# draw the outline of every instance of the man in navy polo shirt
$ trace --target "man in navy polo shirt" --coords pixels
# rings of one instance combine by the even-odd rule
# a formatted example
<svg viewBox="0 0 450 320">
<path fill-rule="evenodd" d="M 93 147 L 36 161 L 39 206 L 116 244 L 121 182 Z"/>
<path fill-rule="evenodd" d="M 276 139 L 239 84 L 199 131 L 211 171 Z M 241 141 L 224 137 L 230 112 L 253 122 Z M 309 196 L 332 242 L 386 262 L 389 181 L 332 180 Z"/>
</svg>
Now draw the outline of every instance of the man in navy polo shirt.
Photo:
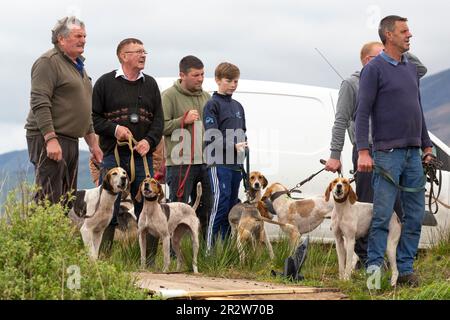
<svg viewBox="0 0 450 320">
<path fill-rule="evenodd" d="M 417 253 L 425 207 L 424 196 L 425 179 L 422 164 L 421 148 L 427 163 L 431 158 L 432 144 L 427 131 L 420 100 L 419 85 L 416 66 L 408 61 L 404 54 L 409 50 L 411 34 L 407 24 L 407 19 L 397 16 L 387 16 L 381 20 L 379 28 L 380 38 L 385 47 L 384 51 L 363 68 L 361 73 L 360 86 L 358 94 L 356 121 L 356 141 L 358 152 L 358 171 L 369 172 L 375 167 L 373 176 L 374 202 L 374 214 L 369 235 L 368 252 L 368 271 L 378 270 L 383 264 L 390 221 L 397 192 L 401 192 L 401 200 L 404 213 L 402 224 L 402 231 L 397 250 L 397 261 L 399 273 L 397 284 L 419 285 L 419 280 L 413 269 L 414 258 Z M 412 188 L 415 192 L 400 191 L 379 172 L 379 168 L 386 170 L 400 187 Z M 373 160 L 369 152 L 369 116 L 372 120 Z"/>
</svg>

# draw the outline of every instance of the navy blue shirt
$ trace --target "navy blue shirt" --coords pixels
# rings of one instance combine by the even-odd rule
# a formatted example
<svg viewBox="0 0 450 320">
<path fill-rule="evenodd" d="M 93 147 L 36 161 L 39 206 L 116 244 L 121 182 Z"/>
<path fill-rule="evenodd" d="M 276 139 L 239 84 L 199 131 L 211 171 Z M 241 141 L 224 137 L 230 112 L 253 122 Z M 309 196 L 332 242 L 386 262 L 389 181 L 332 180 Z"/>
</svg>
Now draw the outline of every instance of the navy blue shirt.
<svg viewBox="0 0 450 320">
<path fill-rule="evenodd" d="M 211 98 L 206 104 L 203 111 L 203 122 L 205 129 L 206 161 L 208 165 L 217 164 L 224 164 L 234 166 L 242 164 L 243 159 L 237 156 L 237 152 L 235 148 L 235 144 L 246 141 L 245 131 L 246 132 L 245 114 L 242 105 L 237 101 L 233 99 L 231 95 L 222 95 L 215 91 Z M 221 149 L 223 162 L 220 163 L 220 158 L 215 151 L 220 151 L 210 147 L 221 145 Z M 208 148 L 213 141 L 215 143 Z"/>
<path fill-rule="evenodd" d="M 360 85 L 357 100 L 356 125 L 356 143 L 358 151 L 364 149 L 369 149 L 368 135 L 369 131 L 369 116 L 372 120 L 373 150 L 389 150 L 395 148 L 418 147 L 428 147 L 432 145 L 427 129 L 420 100 L 419 83 L 416 67 L 403 56 L 401 62 L 396 61 L 383 52 L 364 67 L 361 72 Z"/>
</svg>

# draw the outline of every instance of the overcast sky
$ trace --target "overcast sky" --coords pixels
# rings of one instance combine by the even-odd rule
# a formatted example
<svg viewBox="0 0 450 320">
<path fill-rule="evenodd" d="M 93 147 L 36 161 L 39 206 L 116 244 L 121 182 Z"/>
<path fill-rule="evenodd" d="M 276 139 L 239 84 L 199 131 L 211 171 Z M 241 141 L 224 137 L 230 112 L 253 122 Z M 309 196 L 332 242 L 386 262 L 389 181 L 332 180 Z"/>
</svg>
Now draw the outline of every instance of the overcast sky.
<svg viewBox="0 0 450 320">
<path fill-rule="evenodd" d="M 207 77 L 211 77 L 216 65 L 225 60 L 235 63 L 241 68 L 241 78 L 246 79 L 289 82 L 338 88 L 341 81 L 314 49 L 318 47 L 344 77 L 360 68 L 359 49 L 364 42 L 378 40 L 376 25 L 382 17 L 392 14 L 407 16 L 413 37 L 411 49 L 428 67 L 429 75 L 449 68 L 450 44 L 450 3 L 441 0 L 417 1 L 352 0 L 348 1 L 252 0 L 201 0 L 183 1 L 165 0 L 89 1 L 9 0 L 2 3 L 0 25 L 0 59 L 2 76 L 0 80 L 0 127 L 3 133 L 0 142 L 0 153 L 26 148 L 23 126 L 29 109 L 30 71 L 32 64 L 42 53 L 51 48 L 50 31 L 58 18 L 72 14 L 79 16 L 85 23 L 88 37 L 85 52 L 87 71 L 95 82 L 102 74 L 117 68 L 118 63 L 115 53 L 118 42 L 127 37 L 137 37 L 143 41 L 149 54 L 145 72 L 153 76 L 177 76 L 179 59 L 188 54 L 194 54 L 203 60 Z"/>
</svg>

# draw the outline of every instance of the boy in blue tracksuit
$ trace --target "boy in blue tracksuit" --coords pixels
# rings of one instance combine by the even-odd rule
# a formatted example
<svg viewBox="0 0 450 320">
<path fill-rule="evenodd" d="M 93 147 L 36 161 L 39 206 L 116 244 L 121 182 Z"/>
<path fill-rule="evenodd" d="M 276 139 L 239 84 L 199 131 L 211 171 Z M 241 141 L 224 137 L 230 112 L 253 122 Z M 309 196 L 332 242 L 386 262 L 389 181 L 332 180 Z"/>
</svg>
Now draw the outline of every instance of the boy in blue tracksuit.
<svg viewBox="0 0 450 320">
<path fill-rule="evenodd" d="M 239 186 L 242 179 L 242 173 L 245 149 L 247 147 L 245 117 L 244 110 L 241 104 L 231 97 L 236 89 L 240 75 L 239 67 L 225 61 L 217 66 L 215 72 L 215 78 L 218 89 L 204 107 L 203 122 L 205 129 L 205 139 L 206 143 L 205 154 L 211 185 L 213 197 L 213 205 L 209 219 L 207 234 L 207 251 L 211 249 L 215 238 L 220 234 L 223 240 L 229 234 L 230 230 L 228 219 L 228 214 L 230 210 L 238 201 Z"/>
</svg>

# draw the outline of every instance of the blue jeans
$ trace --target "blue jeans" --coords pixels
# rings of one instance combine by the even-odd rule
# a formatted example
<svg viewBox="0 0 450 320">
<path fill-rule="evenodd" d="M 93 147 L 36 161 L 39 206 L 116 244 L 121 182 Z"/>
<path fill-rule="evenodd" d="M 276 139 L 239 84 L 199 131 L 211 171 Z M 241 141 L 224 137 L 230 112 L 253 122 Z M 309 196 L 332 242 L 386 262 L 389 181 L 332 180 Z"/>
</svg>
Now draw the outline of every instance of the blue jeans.
<svg viewBox="0 0 450 320">
<path fill-rule="evenodd" d="M 388 181 L 376 171 L 374 173 L 372 183 L 374 191 L 374 212 L 369 235 L 368 252 L 368 266 L 374 265 L 381 267 L 384 260 L 384 255 L 386 250 L 389 225 L 392 215 L 397 192 L 399 192 L 403 210 L 402 232 L 397 249 L 397 262 L 400 275 L 405 275 L 413 273 L 413 263 L 416 255 L 420 237 L 423 217 L 424 217 L 425 204 L 424 189 L 425 177 L 421 161 L 420 148 L 401 148 L 388 151 L 374 151 L 374 161 L 376 165 L 381 167 L 388 171 L 396 182 L 404 187 L 415 188 L 423 188 L 418 192 L 407 192 L 399 191 L 392 183 Z"/>
<path fill-rule="evenodd" d="M 352 159 L 355 173 L 356 171 L 356 193 L 358 201 L 368 203 L 373 203 L 372 172 L 357 172 L 357 170 L 358 152 L 356 147 L 354 144 L 353 149 L 353 154 Z M 367 266 L 367 257 L 368 243 L 369 233 L 366 236 L 356 239 L 355 246 L 355 252 L 358 256 L 363 265 Z M 402 222 L 403 220 L 403 210 L 401 204 L 400 194 L 398 192 L 394 206 L 394 210 Z M 372 155 L 373 153 L 371 147 L 369 150 Z"/>
<path fill-rule="evenodd" d="M 141 183 L 146 177 L 143 161 L 142 157 L 136 153 L 134 154 L 135 166 L 135 178 L 134 182 L 130 186 L 130 191 L 134 206 L 134 212 L 138 220 L 143 207 L 143 202 L 139 203 L 134 199 L 139 191 L 139 187 Z M 100 177 L 100 182 L 101 184 L 104 175 L 108 170 L 117 166 L 114 154 L 110 154 L 103 158 L 102 167 L 102 173 Z M 129 152 L 125 153 L 119 153 L 120 161 L 120 166 L 125 169 L 129 177 L 131 178 L 130 168 L 129 164 L 130 160 L 130 153 Z M 119 196 L 115 203 L 113 215 L 113 218 L 110 224 L 113 225 L 117 225 L 117 217 L 120 207 L 120 198 Z M 153 177 L 153 164 L 151 155 L 147 155 L 147 160 L 149 168 L 150 173 Z"/>
<path fill-rule="evenodd" d="M 230 226 L 228 220 L 228 214 L 232 207 L 239 202 L 238 196 L 240 183 L 242 179 L 242 173 L 222 165 L 218 165 L 208 168 L 213 196 L 213 205 L 207 232 L 207 250 L 210 250 L 216 237 L 220 234 L 223 240 L 230 233 Z"/>
</svg>

